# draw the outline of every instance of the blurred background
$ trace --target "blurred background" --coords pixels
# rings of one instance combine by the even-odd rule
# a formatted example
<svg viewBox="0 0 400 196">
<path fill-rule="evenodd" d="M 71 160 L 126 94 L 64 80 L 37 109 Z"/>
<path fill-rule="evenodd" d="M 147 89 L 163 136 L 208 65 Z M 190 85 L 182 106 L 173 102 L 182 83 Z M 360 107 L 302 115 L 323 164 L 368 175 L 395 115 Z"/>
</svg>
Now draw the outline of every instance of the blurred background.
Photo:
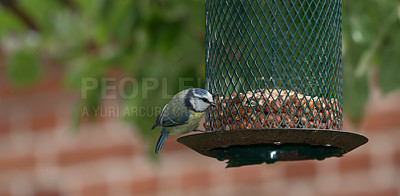
<svg viewBox="0 0 400 196">
<path fill-rule="evenodd" d="M 369 143 L 339 158 L 332 158 L 322 161 L 302 161 L 224 169 L 225 163 L 200 155 L 175 141 L 176 137 L 170 137 L 158 157 L 152 153 L 159 133 L 150 128 L 162 106 L 178 91 L 190 87 L 204 87 L 204 2 L 200 0 L 147 0 L 125 1 L 99 0 L 0 0 L 0 196 L 114 195 L 118 196 L 131 195 L 207 195 L 344 196 L 362 195 L 375 196 L 400 196 L 400 90 L 400 2 L 396 0 L 343 0 L 343 57 L 344 107 L 345 111 L 344 130 L 363 134 L 370 139 Z"/>
</svg>

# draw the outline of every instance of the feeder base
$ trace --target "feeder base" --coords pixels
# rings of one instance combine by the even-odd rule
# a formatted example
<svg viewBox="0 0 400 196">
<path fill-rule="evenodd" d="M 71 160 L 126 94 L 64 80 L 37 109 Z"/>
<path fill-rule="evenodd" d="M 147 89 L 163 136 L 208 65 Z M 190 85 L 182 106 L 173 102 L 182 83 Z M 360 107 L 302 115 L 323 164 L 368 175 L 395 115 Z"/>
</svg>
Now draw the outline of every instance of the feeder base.
<svg viewBox="0 0 400 196">
<path fill-rule="evenodd" d="M 322 160 L 329 157 L 340 157 L 344 154 L 366 143 L 368 139 L 361 135 L 349 132 L 328 130 L 304 129 L 264 129 L 262 130 L 248 130 L 226 131 L 212 132 L 196 134 L 180 137 L 177 141 L 185 145 L 203 155 L 215 158 L 221 161 L 229 159 L 227 167 L 237 167 L 247 165 L 266 163 L 271 164 L 280 161 L 285 161 L 306 160 L 313 159 Z"/>
</svg>

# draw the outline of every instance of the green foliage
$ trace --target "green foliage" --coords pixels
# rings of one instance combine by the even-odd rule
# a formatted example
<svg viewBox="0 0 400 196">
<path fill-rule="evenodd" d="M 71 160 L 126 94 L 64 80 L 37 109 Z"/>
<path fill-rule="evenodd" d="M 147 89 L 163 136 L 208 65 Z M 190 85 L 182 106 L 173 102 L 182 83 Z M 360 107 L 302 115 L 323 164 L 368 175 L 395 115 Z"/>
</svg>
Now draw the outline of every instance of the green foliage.
<svg viewBox="0 0 400 196">
<path fill-rule="evenodd" d="M 371 66 L 376 66 L 378 73 L 378 81 L 380 88 L 384 93 L 388 93 L 396 89 L 400 86 L 400 52 L 400 39 L 398 35 L 400 35 L 400 2 L 397 0 L 386 0 L 382 1 L 370 0 L 343 0 L 343 81 L 344 85 L 343 100 L 344 108 L 354 121 L 360 118 L 369 95 L 368 84 L 370 75 L 369 71 Z"/>
<path fill-rule="evenodd" d="M 7 74 L 13 84 L 14 84 L 18 87 L 25 87 L 35 82 L 39 77 L 41 73 L 40 64 L 39 59 L 33 51 L 24 49 L 26 50 L 19 50 L 14 53 L 8 57 L 8 61 L 6 62 L 7 68 Z"/>
<path fill-rule="evenodd" d="M 21 24 L 17 18 L 12 16 L 12 13 L 0 5 L 0 37 L 10 31 L 14 31 L 16 30 L 23 29 L 23 24 Z"/>
<path fill-rule="evenodd" d="M 400 56 L 399 58 L 400 50 L 400 22 L 397 22 L 394 26 L 391 34 L 383 41 L 381 49 L 381 55 L 377 59 L 377 66 L 379 66 L 379 75 L 378 79 L 379 85 L 384 93 L 388 93 L 397 89 L 400 85 Z M 399 19 L 400 17 L 400 10 L 399 12 Z"/>
</svg>

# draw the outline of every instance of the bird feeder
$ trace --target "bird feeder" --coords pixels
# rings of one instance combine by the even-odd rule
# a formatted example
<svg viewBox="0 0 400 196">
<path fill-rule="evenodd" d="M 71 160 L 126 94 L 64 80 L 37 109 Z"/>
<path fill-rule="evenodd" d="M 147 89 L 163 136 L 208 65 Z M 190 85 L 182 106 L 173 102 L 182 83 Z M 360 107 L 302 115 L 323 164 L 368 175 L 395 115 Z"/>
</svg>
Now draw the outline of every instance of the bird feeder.
<svg viewBox="0 0 400 196">
<path fill-rule="evenodd" d="M 366 143 L 369 139 L 357 134 L 343 131 L 342 88 L 342 20 L 342 0 L 312 0 L 308 1 L 298 0 L 287 1 L 283 0 L 234 0 L 222 1 L 206 0 L 206 71 L 206 89 L 210 92 L 216 94 L 217 107 L 210 108 L 207 112 L 205 123 L 206 133 L 184 136 L 177 140 L 201 154 L 223 160 L 229 160 L 227 168 L 253 164 L 312 159 L 322 160 L 329 157 L 338 157 Z"/>
</svg>

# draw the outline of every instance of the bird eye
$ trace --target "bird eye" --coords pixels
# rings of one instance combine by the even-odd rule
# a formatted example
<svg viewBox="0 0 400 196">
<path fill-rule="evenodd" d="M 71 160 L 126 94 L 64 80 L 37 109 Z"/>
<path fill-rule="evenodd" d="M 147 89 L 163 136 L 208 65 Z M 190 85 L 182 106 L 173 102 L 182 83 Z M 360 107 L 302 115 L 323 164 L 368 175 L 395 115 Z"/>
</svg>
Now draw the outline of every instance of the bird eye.
<svg viewBox="0 0 400 196">
<path fill-rule="evenodd" d="M 208 99 L 204 98 L 200 98 L 203 99 L 201 100 L 207 103 L 209 102 Z"/>
</svg>

